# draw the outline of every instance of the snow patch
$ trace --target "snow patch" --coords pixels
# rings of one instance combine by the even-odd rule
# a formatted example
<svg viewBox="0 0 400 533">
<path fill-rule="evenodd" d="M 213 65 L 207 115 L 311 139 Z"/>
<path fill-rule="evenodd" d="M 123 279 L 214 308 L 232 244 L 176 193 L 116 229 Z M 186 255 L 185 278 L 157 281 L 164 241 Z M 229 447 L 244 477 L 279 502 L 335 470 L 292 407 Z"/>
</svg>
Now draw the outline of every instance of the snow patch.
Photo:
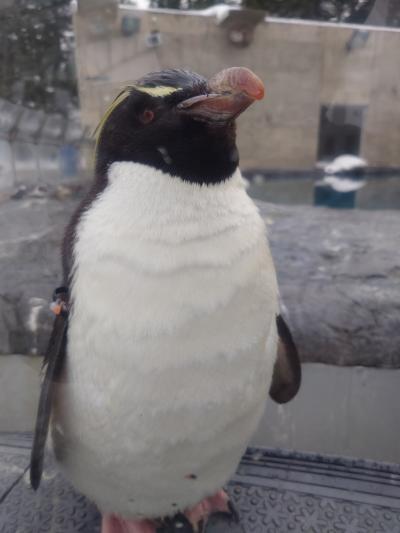
<svg viewBox="0 0 400 533">
<path fill-rule="evenodd" d="M 362 180 L 355 180 L 344 178 L 337 177 L 333 176 L 326 176 L 315 184 L 318 186 L 330 186 L 334 190 L 338 192 L 350 192 L 358 190 L 365 186 L 366 182 Z"/>
<path fill-rule="evenodd" d="M 367 161 L 364 159 L 357 156 L 351 155 L 342 155 L 337 157 L 329 164 L 324 169 L 327 174 L 335 174 L 339 172 L 348 171 L 363 168 L 367 166 Z"/>
</svg>

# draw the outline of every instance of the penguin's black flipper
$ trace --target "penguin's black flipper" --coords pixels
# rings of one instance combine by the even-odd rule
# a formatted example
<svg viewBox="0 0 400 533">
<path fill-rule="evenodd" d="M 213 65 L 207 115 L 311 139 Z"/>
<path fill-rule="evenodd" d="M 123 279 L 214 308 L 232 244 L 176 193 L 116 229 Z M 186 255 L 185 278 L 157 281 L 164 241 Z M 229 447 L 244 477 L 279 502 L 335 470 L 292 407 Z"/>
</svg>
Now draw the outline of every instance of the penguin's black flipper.
<svg viewBox="0 0 400 533">
<path fill-rule="evenodd" d="M 45 446 L 48 433 L 52 401 L 53 383 L 58 377 L 64 358 L 66 350 L 66 336 L 68 324 L 68 318 L 67 313 L 62 312 L 55 317 L 52 331 L 44 360 L 45 373 L 41 388 L 32 448 L 31 452 L 30 469 L 30 481 L 34 491 L 38 488 L 40 483 L 43 469 L 43 465 Z"/>
<path fill-rule="evenodd" d="M 269 392 L 270 397 L 276 402 L 280 404 L 286 403 L 292 399 L 297 393 L 300 387 L 301 381 L 301 366 L 299 356 L 289 328 L 281 315 L 278 315 L 276 319 L 277 327 L 279 338 L 277 359 L 274 368 L 272 382 Z"/>
</svg>

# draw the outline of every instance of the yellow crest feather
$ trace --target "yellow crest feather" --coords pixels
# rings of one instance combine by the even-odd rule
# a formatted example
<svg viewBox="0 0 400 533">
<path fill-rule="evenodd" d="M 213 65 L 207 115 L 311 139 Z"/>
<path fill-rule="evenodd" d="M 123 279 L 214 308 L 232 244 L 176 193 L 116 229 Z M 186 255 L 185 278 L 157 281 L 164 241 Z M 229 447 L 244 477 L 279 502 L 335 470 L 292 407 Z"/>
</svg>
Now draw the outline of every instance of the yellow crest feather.
<svg viewBox="0 0 400 533">
<path fill-rule="evenodd" d="M 133 88 L 134 89 L 147 94 L 153 97 L 160 97 L 167 96 L 181 89 L 181 88 L 166 86 L 149 87 L 137 85 L 129 85 L 124 88 L 115 98 L 108 107 L 93 133 L 93 137 L 95 138 L 95 153 L 96 153 L 99 140 L 104 126 L 111 114 L 130 94 Z"/>
<path fill-rule="evenodd" d="M 137 85 L 133 85 L 132 87 L 137 90 L 141 92 L 143 92 L 150 95 L 151 96 L 156 97 L 160 97 L 167 96 L 181 89 L 179 88 L 168 86 L 163 86 L 149 87 Z"/>
<path fill-rule="evenodd" d="M 100 138 L 101 132 L 106 122 L 111 114 L 116 108 L 119 105 L 130 95 L 131 90 L 132 86 L 127 86 L 119 93 L 111 103 L 105 112 L 99 123 L 95 129 L 93 133 L 93 137 L 95 138 L 96 144 L 96 150 Z"/>
</svg>

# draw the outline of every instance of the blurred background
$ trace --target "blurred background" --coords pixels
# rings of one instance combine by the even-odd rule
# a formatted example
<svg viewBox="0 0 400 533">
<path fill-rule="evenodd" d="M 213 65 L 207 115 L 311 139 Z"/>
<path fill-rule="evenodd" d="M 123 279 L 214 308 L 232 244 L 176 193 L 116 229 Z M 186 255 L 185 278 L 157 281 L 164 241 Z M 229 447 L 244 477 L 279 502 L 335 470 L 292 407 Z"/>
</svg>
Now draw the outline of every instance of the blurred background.
<svg viewBox="0 0 400 533">
<path fill-rule="evenodd" d="M 238 141 L 242 170 L 248 182 L 248 193 L 256 199 L 266 223 L 277 268 L 284 312 L 302 357 L 304 378 L 299 396 L 287 406 L 278 407 L 268 402 L 266 415 L 252 443 L 270 448 L 394 463 L 400 462 L 400 170 L 400 2 L 396 0 L 246 0 L 221 3 L 210 0 L 79 0 L 0 0 L 0 369 L 0 433 L 32 431 L 38 396 L 40 360 L 47 342 L 51 320 L 48 302 L 61 277 L 59 246 L 64 228 L 92 178 L 94 128 L 119 88 L 148 72 L 181 66 L 209 76 L 228 66 L 247 66 L 266 82 L 266 98 L 249 109 L 238 121 Z"/>
</svg>

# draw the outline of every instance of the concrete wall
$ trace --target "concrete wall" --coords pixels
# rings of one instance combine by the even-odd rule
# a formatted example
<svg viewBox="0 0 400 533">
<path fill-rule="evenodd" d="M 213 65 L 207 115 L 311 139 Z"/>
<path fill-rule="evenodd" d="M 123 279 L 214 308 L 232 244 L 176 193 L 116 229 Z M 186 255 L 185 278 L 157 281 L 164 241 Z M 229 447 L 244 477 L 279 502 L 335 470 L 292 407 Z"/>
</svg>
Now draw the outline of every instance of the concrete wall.
<svg viewBox="0 0 400 533">
<path fill-rule="evenodd" d="M 186 67 L 208 76 L 227 66 L 244 65 L 251 68 L 262 77 L 266 84 L 266 99 L 250 108 L 239 120 L 239 143 L 243 168 L 309 169 L 315 166 L 317 154 L 320 106 L 324 104 L 368 105 L 362 136 L 361 154 L 373 166 L 400 167 L 400 30 L 312 23 L 262 17 L 255 27 L 252 42 L 245 48 L 230 43 L 229 32 L 240 24 L 240 17 L 246 20 L 246 15 L 233 12 L 227 13 L 220 9 L 213 9 L 198 13 L 170 11 L 142 11 L 125 6 L 104 7 L 91 11 L 89 7 L 76 13 L 77 58 L 83 122 L 85 126 L 94 127 L 118 88 L 148 72 L 169 67 Z M 134 35 L 124 36 L 121 29 L 124 18 L 140 18 L 140 31 Z M 161 38 L 160 46 L 150 48 L 145 41 L 151 31 L 158 31 Z M 346 49 L 351 41 L 354 47 L 350 52 Z"/>
</svg>

